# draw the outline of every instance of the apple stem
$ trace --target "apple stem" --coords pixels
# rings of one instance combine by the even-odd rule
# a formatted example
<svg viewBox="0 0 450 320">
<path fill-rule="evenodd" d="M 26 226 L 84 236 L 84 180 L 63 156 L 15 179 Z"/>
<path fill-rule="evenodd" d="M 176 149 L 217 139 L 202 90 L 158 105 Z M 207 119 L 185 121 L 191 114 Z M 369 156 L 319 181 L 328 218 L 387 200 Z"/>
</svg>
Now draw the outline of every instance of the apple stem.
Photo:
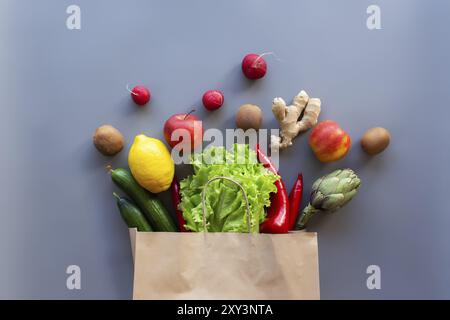
<svg viewBox="0 0 450 320">
<path fill-rule="evenodd" d="M 185 119 L 194 112 L 195 112 L 195 109 L 193 109 L 188 113 L 187 113 L 183 119 L 183 120 L 187 120 Z"/>
<path fill-rule="evenodd" d="M 126 86 L 127 91 L 136 96 L 138 96 L 140 95 L 134 92 L 130 89 L 128 83 Z"/>
</svg>

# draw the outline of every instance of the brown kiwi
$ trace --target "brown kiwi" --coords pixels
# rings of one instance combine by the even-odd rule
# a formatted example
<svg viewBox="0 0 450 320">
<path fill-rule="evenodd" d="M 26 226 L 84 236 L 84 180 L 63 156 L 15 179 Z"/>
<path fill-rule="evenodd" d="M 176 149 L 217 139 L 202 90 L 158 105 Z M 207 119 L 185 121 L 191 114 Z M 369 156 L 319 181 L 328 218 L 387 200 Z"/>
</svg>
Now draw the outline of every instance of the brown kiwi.
<svg viewBox="0 0 450 320">
<path fill-rule="evenodd" d="M 366 153 L 370 155 L 374 155 L 383 152 L 388 146 L 390 142 L 390 134 L 388 130 L 384 128 L 380 127 L 375 127 L 366 131 L 363 136 L 361 140 L 361 144 L 362 148 Z"/>
<path fill-rule="evenodd" d="M 261 127 L 262 121 L 262 112 L 260 108 L 256 105 L 250 104 L 243 104 L 239 109 L 236 115 L 236 126 L 241 129 L 246 130 L 252 128 L 257 130 Z"/>
<path fill-rule="evenodd" d="M 95 146 L 101 153 L 105 155 L 110 156 L 114 155 L 118 153 L 123 149 L 124 145 L 124 138 L 120 131 L 112 126 L 107 124 L 101 126 L 96 129 L 93 138 L 93 142 Z"/>
</svg>

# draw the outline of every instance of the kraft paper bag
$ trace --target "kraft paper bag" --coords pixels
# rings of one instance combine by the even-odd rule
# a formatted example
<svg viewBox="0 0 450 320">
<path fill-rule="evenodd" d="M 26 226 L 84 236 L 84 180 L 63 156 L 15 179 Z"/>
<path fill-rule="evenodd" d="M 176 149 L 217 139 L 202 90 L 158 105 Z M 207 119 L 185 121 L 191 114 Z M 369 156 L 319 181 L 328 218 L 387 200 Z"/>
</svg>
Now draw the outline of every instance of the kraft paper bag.
<svg viewBox="0 0 450 320">
<path fill-rule="evenodd" d="M 287 234 L 206 233 L 185 232 L 181 233 L 155 232 L 138 232 L 134 229 L 129 229 L 134 259 L 134 299 L 320 299 L 317 234 L 308 232 L 294 232 Z"/>
</svg>

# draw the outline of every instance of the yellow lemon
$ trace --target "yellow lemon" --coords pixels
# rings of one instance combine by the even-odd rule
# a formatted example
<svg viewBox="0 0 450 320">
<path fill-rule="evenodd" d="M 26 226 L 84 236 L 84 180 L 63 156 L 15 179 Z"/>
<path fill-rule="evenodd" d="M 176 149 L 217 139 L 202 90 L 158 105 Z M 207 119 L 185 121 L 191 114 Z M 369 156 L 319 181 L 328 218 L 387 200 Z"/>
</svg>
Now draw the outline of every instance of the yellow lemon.
<svg viewBox="0 0 450 320">
<path fill-rule="evenodd" d="M 166 190 L 169 188 L 174 176 L 174 163 L 169 152 L 164 144 L 160 140 L 140 134 L 136 136 L 129 152 L 128 159 L 129 166 L 132 174 L 138 183 L 144 188 L 153 193 L 158 193 Z"/>
</svg>

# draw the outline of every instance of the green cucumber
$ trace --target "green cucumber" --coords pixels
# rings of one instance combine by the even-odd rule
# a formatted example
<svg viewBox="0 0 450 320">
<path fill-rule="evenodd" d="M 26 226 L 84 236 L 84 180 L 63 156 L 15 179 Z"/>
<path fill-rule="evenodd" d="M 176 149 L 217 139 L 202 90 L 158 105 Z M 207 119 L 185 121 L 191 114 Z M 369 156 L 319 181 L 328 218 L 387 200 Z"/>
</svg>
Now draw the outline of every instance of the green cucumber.
<svg viewBox="0 0 450 320">
<path fill-rule="evenodd" d="M 149 222 L 154 231 L 178 232 L 175 222 L 161 202 L 157 197 L 157 196 L 147 191 L 140 186 L 134 178 L 129 170 L 119 168 L 111 171 L 111 175 L 113 182 L 125 192 L 137 205 L 142 211 Z"/>
<path fill-rule="evenodd" d="M 137 231 L 142 232 L 146 232 L 153 231 L 150 225 L 143 214 L 138 207 L 137 207 L 128 199 L 124 197 L 121 197 L 115 193 L 112 194 L 116 199 L 119 210 L 122 217 L 125 222 L 129 228 L 137 228 Z"/>
</svg>

